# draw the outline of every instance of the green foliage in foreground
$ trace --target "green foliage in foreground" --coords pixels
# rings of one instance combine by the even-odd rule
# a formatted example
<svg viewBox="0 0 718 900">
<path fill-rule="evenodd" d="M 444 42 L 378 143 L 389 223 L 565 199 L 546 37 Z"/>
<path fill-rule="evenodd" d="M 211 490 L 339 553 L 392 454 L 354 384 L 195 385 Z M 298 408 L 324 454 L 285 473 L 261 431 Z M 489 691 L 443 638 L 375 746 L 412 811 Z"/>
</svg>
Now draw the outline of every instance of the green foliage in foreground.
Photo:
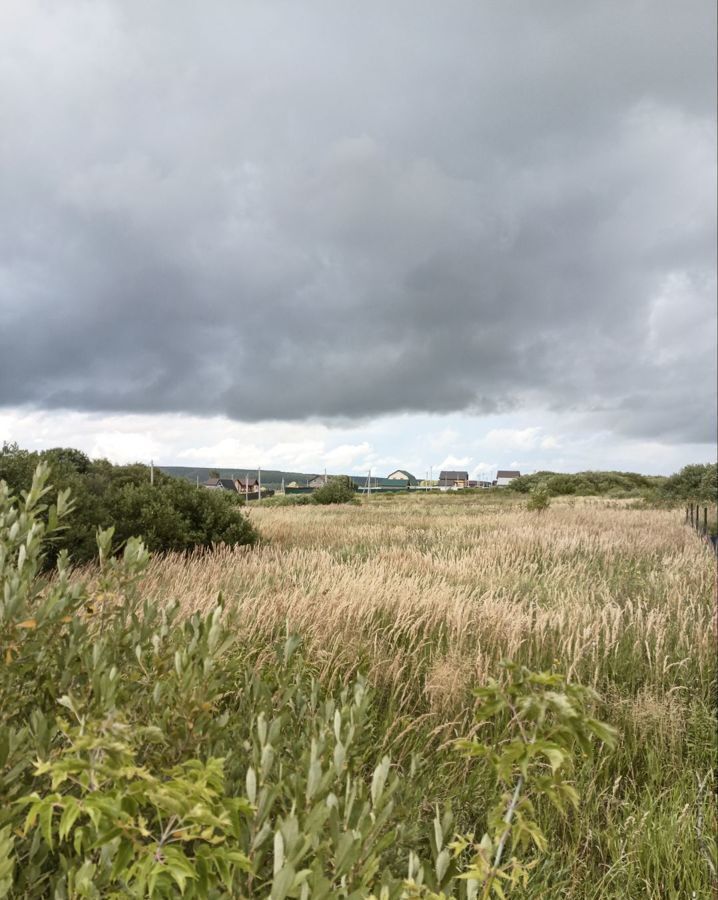
<svg viewBox="0 0 718 900">
<path fill-rule="evenodd" d="M 142 534 L 145 546 L 152 551 L 179 551 L 218 543 L 241 544 L 253 543 L 257 536 L 249 521 L 241 512 L 242 499 L 223 491 L 199 490 L 187 482 L 156 471 L 151 486 L 149 468 L 142 465 L 116 466 L 104 460 L 91 461 L 83 452 L 69 448 L 58 448 L 40 453 L 25 451 L 12 444 L 4 444 L 0 452 L 0 478 L 6 481 L 14 495 L 29 490 L 36 466 L 41 462 L 50 463 L 54 483 L 60 490 L 70 490 L 76 503 L 76 512 L 61 531 L 55 535 L 47 559 L 52 563 L 60 550 L 67 549 L 74 564 L 86 562 L 96 557 L 96 532 L 98 528 L 114 527 L 115 541 L 121 545 L 131 537 Z"/>
<path fill-rule="evenodd" d="M 597 737 L 609 746 L 614 746 L 616 735 L 613 729 L 586 714 L 587 707 L 598 699 L 594 691 L 579 685 L 570 685 L 560 674 L 534 673 L 520 666 L 505 665 L 510 677 L 503 684 L 492 679 L 488 685 L 474 692 L 481 700 L 476 718 L 479 724 L 500 722 L 502 739 L 493 747 L 475 738 L 459 741 L 458 745 L 469 757 L 489 760 L 504 791 L 488 818 L 488 829 L 478 843 L 471 834 L 460 838 L 451 845 L 455 857 L 470 851 L 469 865 L 459 877 L 477 885 L 483 897 L 502 896 L 509 887 L 526 888 L 538 858 L 526 863 L 514 854 L 507 862 L 504 855 L 508 845 L 516 853 L 533 846 L 540 854 L 547 850 L 547 839 L 536 818 L 536 802 L 546 798 L 561 815 L 579 806 L 579 795 L 568 779 L 579 751 L 587 760 L 593 757 L 593 738 Z"/>
<path fill-rule="evenodd" d="M 479 726 L 490 725 L 491 740 L 482 742 L 477 735 L 444 753 L 467 752 L 507 792 L 487 819 L 483 839 L 459 834 L 447 850 L 453 819 L 448 807 L 428 824 L 422 819 L 433 798 L 416 793 L 417 761 L 404 772 L 376 752 L 372 696 L 362 678 L 335 692 L 324 692 L 298 651 L 300 640 L 290 635 L 275 655 L 241 646 L 220 604 L 208 616 L 179 621 L 176 605 L 162 608 L 142 600 L 137 584 L 149 557 L 140 540 L 128 539 L 122 558 L 112 555 L 112 530 L 99 533 L 100 574 L 94 589 L 70 575 L 66 552 L 60 553 L 54 578 L 40 578 L 45 542 L 70 512 L 66 491 L 48 508 L 47 467 L 40 467 L 23 501 L 17 503 L 0 481 L 0 650 L 5 665 L 0 669 L 0 897 L 30 898 L 223 897 L 322 898 L 503 897 L 505 885 L 526 885 L 547 844 L 533 807 L 543 797 L 563 811 L 577 799 L 567 777 L 576 758 L 592 753 L 592 739 L 613 740 L 609 729 L 586 714 L 596 696 L 555 676 L 509 667 L 507 678 L 480 691 Z"/>
</svg>

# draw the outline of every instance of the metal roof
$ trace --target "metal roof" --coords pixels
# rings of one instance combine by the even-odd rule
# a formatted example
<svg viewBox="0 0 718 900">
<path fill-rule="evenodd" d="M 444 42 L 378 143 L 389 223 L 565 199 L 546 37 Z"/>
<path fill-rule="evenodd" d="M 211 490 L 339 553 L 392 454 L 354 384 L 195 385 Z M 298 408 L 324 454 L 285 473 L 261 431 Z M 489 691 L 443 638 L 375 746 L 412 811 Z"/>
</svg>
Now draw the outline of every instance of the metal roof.
<svg viewBox="0 0 718 900">
<path fill-rule="evenodd" d="M 380 478 L 371 476 L 371 489 L 385 487 L 400 488 L 408 486 L 409 482 L 407 478 L 406 480 L 398 479 Z M 350 476 L 352 482 L 358 487 L 367 487 L 368 476 Z"/>
<path fill-rule="evenodd" d="M 417 478 L 406 470 L 398 469 L 386 476 L 391 480 L 395 480 L 398 481 L 403 479 L 392 479 L 391 476 L 398 474 L 404 475 L 404 480 L 408 481 L 410 485 L 414 485 L 418 484 Z"/>
<path fill-rule="evenodd" d="M 230 490 L 236 492 L 236 486 L 234 481 L 229 478 L 213 478 L 204 482 L 204 486 L 219 489 Z"/>
</svg>

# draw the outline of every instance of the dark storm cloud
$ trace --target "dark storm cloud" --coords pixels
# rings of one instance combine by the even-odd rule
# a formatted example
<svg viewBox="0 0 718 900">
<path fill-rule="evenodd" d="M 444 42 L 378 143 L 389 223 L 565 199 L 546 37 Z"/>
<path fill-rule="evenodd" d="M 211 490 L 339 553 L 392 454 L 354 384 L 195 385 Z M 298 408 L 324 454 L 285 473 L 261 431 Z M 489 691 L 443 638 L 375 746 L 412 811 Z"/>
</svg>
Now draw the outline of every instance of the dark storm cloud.
<svg viewBox="0 0 718 900">
<path fill-rule="evenodd" d="M 713 441 L 715 434 L 714 3 L 706 2 L 364 4 L 336 3 L 155 3 L 33 4 L 23 0 L 0 11 L 0 306 L 0 404 L 104 411 L 223 413 L 238 419 L 353 418 L 403 411 L 492 412 L 529 406 L 590 412 L 597 428 L 676 441 Z"/>
</svg>

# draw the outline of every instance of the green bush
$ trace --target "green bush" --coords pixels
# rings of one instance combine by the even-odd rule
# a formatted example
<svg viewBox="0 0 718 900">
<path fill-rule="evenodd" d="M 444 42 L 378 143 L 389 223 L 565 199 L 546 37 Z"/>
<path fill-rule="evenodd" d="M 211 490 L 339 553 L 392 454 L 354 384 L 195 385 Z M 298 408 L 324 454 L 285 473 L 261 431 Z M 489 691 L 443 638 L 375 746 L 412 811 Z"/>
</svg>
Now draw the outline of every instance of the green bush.
<svg viewBox="0 0 718 900">
<path fill-rule="evenodd" d="M 309 505 L 313 502 L 311 494 L 298 494 L 294 495 L 276 494 L 263 501 L 263 506 L 278 506 L 282 507 L 289 506 L 300 506 Z"/>
<path fill-rule="evenodd" d="M 542 512 L 550 506 L 550 496 L 548 488 L 544 485 L 538 485 L 532 489 L 526 507 L 530 511 Z"/>
<path fill-rule="evenodd" d="M 4 444 L 0 453 L 0 478 L 6 481 L 14 494 L 30 489 L 35 467 L 42 461 L 50 464 L 54 483 L 61 489 L 69 489 L 76 501 L 77 512 L 54 540 L 47 558 L 51 564 L 60 550 L 66 549 L 75 563 L 87 562 L 96 556 L 96 532 L 98 528 L 114 527 L 115 541 L 122 544 L 134 535 L 142 534 L 145 545 L 150 551 L 178 551 L 220 543 L 235 545 L 253 543 L 257 538 L 255 530 L 241 511 L 242 498 L 226 492 L 200 489 L 181 479 L 176 479 L 157 471 L 151 486 L 149 468 L 142 465 L 115 466 L 104 460 L 91 461 L 79 450 L 59 448 L 39 453 L 22 450 L 15 445 Z"/>
<path fill-rule="evenodd" d="M 0 670 L 0 896 L 45 897 L 145 897 L 292 896 L 366 896 L 369 885 L 388 884 L 394 897 L 402 880 L 388 872 L 411 830 L 393 799 L 399 782 L 385 757 L 367 768 L 375 742 L 366 720 L 371 696 L 360 679 L 333 696 L 323 695 L 291 636 L 273 661 L 262 660 L 257 649 L 240 646 L 220 605 L 208 616 L 181 621 L 177 607 L 161 609 L 139 597 L 137 584 L 149 557 L 139 539 L 128 540 L 122 558 L 112 554 L 110 530 L 99 535 L 100 579 L 94 591 L 69 573 L 66 553 L 59 555 L 57 574 L 50 582 L 40 578 L 45 540 L 65 521 L 69 506 L 66 492 L 47 508 L 47 467 L 40 469 L 25 500 L 16 505 L 0 481 L 0 648 L 5 664 Z"/>
<path fill-rule="evenodd" d="M 619 498 L 642 497 L 649 501 L 670 505 L 689 501 L 711 503 L 718 503 L 718 464 L 686 465 L 681 471 L 668 477 L 642 475 L 635 473 L 590 471 L 571 474 L 563 474 L 544 471 L 517 478 L 510 483 L 509 489 L 521 493 L 529 493 L 539 485 L 544 485 L 551 496 L 571 495 L 590 496 L 608 496 Z"/>
<path fill-rule="evenodd" d="M 537 486 L 544 485 L 551 496 L 569 495 L 592 496 L 596 495 L 625 496 L 637 496 L 660 487 L 666 479 L 660 476 L 647 476 L 636 473 L 605 471 L 589 471 L 572 474 L 555 473 L 548 471 L 542 471 L 515 479 L 509 484 L 509 489 L 521 493 L 529 493 Z"/>
<path fill-rule="evenodd" d="M 708 504 L 718 504 L 718 463 L 698 465 L 688 465 L 675 474 L 666 479 L 659 492 L 661 498 L 677 502 L 702 502 Z"/>
<path fill-rule="evenodd" d="M 356 497 L 356 491 L 353 483 L 348 476 L 334 476 L 327 483 L 313 492 L 312 497 L 313 502 L 324 505 L 329 504 L 346 503 L 354 501 Z"/>
</svg>

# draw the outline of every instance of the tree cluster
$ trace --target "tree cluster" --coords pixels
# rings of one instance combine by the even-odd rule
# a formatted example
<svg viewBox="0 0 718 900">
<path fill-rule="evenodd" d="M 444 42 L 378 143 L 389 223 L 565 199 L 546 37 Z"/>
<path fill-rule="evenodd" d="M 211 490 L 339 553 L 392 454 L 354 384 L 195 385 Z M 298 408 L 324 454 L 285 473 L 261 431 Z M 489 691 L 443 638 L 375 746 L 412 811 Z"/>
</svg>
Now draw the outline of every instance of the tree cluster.
<svg viewBox="0 0 718 900">
<path fill-rule="evenodd" d="M 52 563 L 61 549 L 66 549 L 74 563 L 84 563 L 96 557 L 96 535 L 99 528 L 114 527 L 115 540 L 123 544 L 132 536 L 141 535 L 150 551 L 178 551 L 221 543 L 233 545 L 253 543 L 258 535 L 241 510 L 242 498 L 222 491 L 199 489 L 186 481 L 168 476 L 156 470 L 151 485 L 149 467 L 139 464 L 119 466 L 104 460 L 91 460 L 81 451 L 70 448 L 57 448 L 40 452 L 25 451 L 14 444 L 3 444 L 0 454 L 0 479 L 7 483 L 11 493 L 17 496 L 30 488 L 34 471 L 39 462 L 48 462 L 54 485 L 61 490 L 70 489 L 77 510 L 54 540 L 48 562 Z"/>
<path fill-rule="evenodd" d="M 656 489 L 666 480 L 660 476 L 648 476 L 635 473 L 608 471 L 589 471 L 572 474 L 555 473 L 548 471 L 542 471 L 515 479 L 508 485 L 511 490 L 527 494 L 540 487 L 545 489 L 551 496 L 572 495 L 582 496 L 635 494 Z"/>
<path fill-rule="evenodd" d="M 627 472 L 605 471 L 589 471 L 572 474 L 554 473 L 547 470 L 520 477 L 510 483 L 509 489 L 524 494 L 531 494 L 537 490 L 545 490 L 549 496 L 573 495 L 582 496 L 640 496 L 651 502 L 673 504 L 687 502 L 697 502 L 711 504 L 718 502 L 718 464 L 689 464 L 671 476 L 650 476 Z"/>
<path fill-rule="evenodd" d="M 677 473 L 667 478 L 661 487 L 660 492 L 664 498 L 678 502 L 689 501 L 711 504 L 718 502 L 718 464 L 712 463 L 703 465 L 697 464 L 685 466 Z"/>
</svg>

